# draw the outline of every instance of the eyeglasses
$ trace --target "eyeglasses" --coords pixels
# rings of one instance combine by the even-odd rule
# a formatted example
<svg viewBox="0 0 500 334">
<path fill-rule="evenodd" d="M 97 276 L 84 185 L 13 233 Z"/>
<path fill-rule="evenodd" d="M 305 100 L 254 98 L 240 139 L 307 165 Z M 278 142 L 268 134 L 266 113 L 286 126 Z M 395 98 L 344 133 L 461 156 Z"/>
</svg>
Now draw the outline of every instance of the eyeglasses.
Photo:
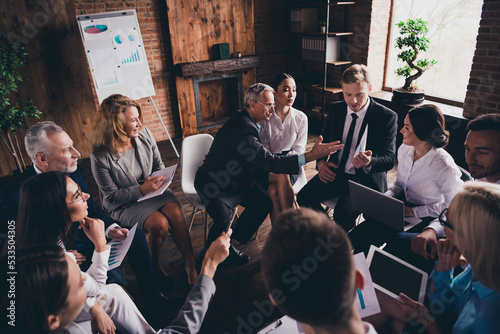
<svg viewBox="0 0 500 334">
<path fill-rule="evenodd" d="M 75 200 L 72 201 L 67 203 L 68 205 L 82 200 L 83 201 L 85 201 L 84 194 L 85 194 L 81 189 L 79 185 L 78 188 L 78 189 L 74 197 L 75 197 Z"/>
<path fill-rule="evenodd" d="M 255 102 L 266 107 L 268 110 L 272 108 L 275 108 L 276 104 L 273 103 L 265 104 L 255 100 L 253 101 Z"/>
<path fill-rule="evenodd" d="M 447 227 L 451 230 L 453 231 L 454 229 L 453 227 L 448 220 L 447 216 L 447 212 L 448 208 L 445 208 L 440 214 L 438 218 L 439 221 L 442 226 Z"/>
</svg>

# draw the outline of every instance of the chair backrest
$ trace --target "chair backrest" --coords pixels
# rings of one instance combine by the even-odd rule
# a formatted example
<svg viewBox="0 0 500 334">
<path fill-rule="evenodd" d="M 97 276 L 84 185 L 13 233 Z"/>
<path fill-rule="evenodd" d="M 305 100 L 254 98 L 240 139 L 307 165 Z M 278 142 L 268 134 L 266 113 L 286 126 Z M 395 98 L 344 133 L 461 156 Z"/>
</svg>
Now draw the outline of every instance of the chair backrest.
<svg viewBox="0 0 500 334">
<path fill-rule="evenodd" d="M 464 167 L 459 166 L 458 167 L 461 172 L 461 177 L 460 177 L 462 181 L 466 182 L 467 181 L 473 180 L 473 178 L 468 171 L 463 168 Z"/>
<path fill-rule="evenodd" d="M 194 181 L 197 170 L 202 164 L 213 142 L 213 137 L 208 134 L 197 134 L 185 138 L 182 143 L 181 158 L 181 179 L 182 189 L 184 193 L 196 193 L 194 186 Z"/>
</svg>

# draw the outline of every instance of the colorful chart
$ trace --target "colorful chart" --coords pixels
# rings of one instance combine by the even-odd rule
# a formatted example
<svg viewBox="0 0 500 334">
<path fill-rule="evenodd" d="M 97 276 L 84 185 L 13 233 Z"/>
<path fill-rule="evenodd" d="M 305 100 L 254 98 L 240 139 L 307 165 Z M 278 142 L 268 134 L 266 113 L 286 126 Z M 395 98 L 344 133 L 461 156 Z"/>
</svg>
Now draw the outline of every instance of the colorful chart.
<svg viewBox="0 0 500 334">
<path fill-rule="evenodd" d="M 92 25 L 84 28 L 84 32 L 88 34 L 97 34 L 107 31 L 108 27 L 105 25 Z"/>
<path fill-rule="evenodd" d="M 117 71 L 113 71 L 113 75 L 112 75 L 103 82 L 102 83 L 101 85 L 104 87 L 104 86 L 108 86 L 118 84 L 119 82 L 116 72 Z"/>
<path fill-rule="evenodd" d="M 118 44 L 122 44 L 124 41 L 121 35 L 117 35 L 114 37 L 114 41 Z"/>
<path fill-rule="evenodd" d="M 140 54 L 139 53 L 139 49 L 137 48 L 136 50 L 130 53 L 130 55 L 128 55 L 122 58 L 121 63 L 122 64 L 128 64 L 137 62 L 141 62 Z"/>
</svg>

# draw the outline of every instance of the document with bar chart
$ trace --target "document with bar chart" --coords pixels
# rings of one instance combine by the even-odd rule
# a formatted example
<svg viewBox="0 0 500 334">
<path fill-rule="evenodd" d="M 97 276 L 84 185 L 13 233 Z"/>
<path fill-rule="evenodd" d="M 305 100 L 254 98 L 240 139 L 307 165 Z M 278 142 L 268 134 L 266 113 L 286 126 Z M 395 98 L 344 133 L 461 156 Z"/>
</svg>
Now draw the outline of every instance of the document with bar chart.
<svg viewBox="0 0 500 334">
<path fill-rule="evenodd" d="M 135 100 L 146 97 L 154 96 L 155 92 L 137 17 L 136 10 L 127 10 L 123 11 L 109 12 L 77 16 L 82 40 L 92 76 L 99 103 L 112 94 L 122 94 Z"/>
</svg>

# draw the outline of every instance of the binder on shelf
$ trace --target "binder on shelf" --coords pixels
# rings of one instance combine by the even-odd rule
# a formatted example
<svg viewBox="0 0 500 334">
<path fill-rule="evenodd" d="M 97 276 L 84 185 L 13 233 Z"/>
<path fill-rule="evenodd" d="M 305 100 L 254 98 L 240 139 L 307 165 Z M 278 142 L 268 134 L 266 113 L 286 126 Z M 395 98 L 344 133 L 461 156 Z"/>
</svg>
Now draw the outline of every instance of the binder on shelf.
<svg viewBox="0 0 500 334">
<path fill-rule="evenodd" d="M 290 18 L 291 24 L 291 32 L 298 33 L 310 32 L 314 32 L 318 30 L 318 8 L 300 8 L 296 9 L 292 9 L 290 12 L 291 16 Z"/>
<path fill-rule="evenodd" d="M 327 37 L 326 49 L 325 46 L 325 41 L 324 37 L 302 37 L 302 58 L 308 60 L 319 61 L 323 61 L 325 52 L 326 52 L 326 62 L 336 61 L 340 60 L 340 37 Z"/>
</svg>

